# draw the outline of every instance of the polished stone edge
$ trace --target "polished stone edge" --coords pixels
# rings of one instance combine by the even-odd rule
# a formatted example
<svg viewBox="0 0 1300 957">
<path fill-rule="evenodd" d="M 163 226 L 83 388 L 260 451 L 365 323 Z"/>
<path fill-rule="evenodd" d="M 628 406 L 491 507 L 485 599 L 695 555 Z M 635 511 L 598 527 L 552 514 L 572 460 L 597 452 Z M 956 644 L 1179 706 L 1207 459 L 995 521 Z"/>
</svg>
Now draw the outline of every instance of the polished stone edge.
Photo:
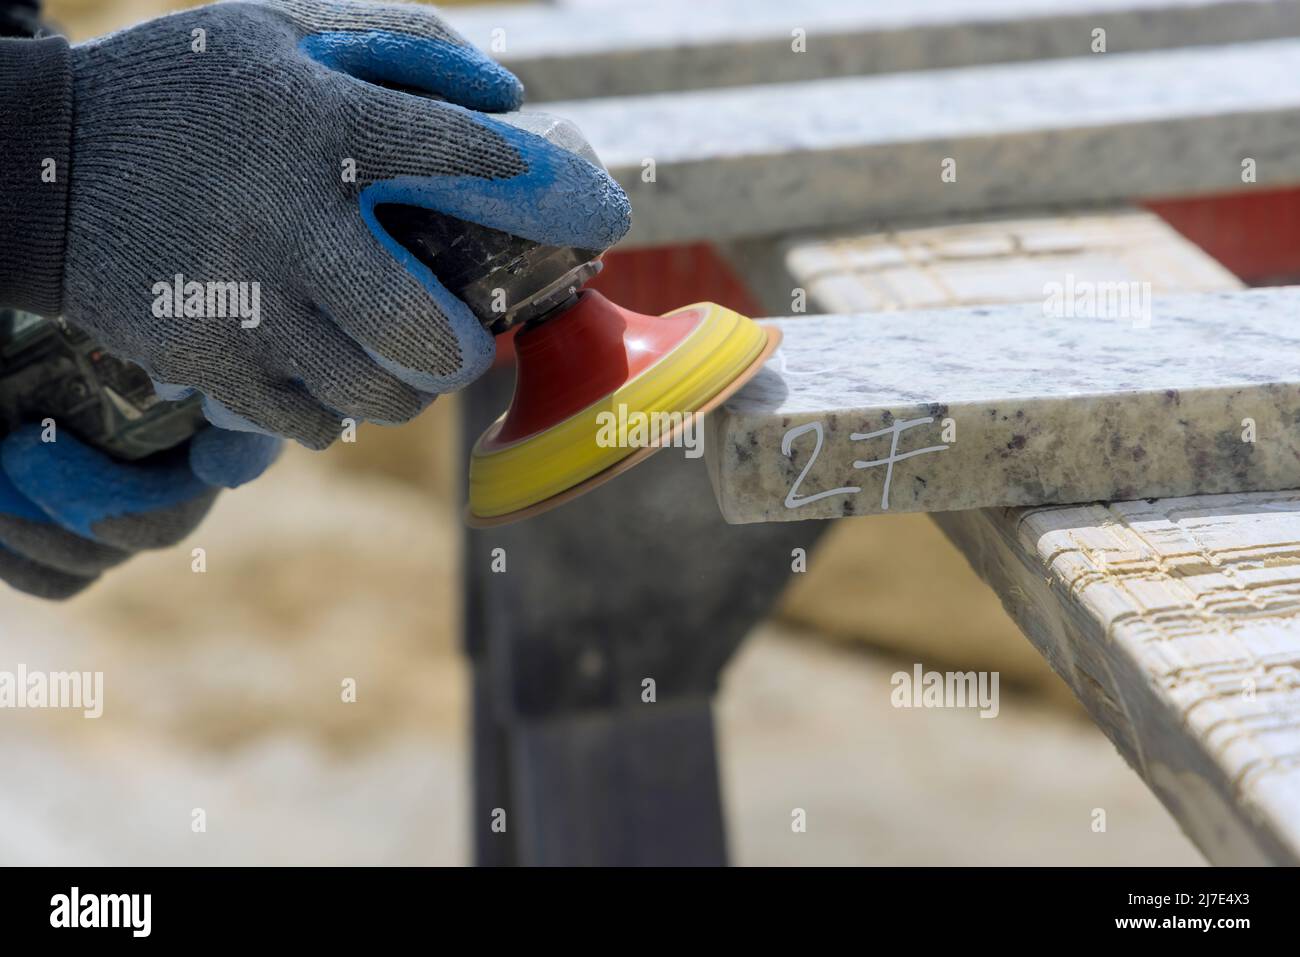
<svg viewBox="0 0 1300 957">
<path fill-rule="evenodd" d="M 1032 304 L 851 317 L 809 317 L 775 321 L 787 334 L 782 350 L 745 388 L 705 420 L 705 457 L 722 513 L 729 522 L 791 521 L 893 512 L 928 512 L 1300 488 L 1300 365 L 1289 373 L 1300 288 L 1288 287 L 1159 299 L 1164 320 L 1141 339 L 1121 340 L 1113 322 L 1078 320 L 1045 332 Z M 1039 342 L 1057 369 L 1056 373 L 1036 373 Z M 1126 340 L 1141 348 L 1126 363 Z"/>
</svg>

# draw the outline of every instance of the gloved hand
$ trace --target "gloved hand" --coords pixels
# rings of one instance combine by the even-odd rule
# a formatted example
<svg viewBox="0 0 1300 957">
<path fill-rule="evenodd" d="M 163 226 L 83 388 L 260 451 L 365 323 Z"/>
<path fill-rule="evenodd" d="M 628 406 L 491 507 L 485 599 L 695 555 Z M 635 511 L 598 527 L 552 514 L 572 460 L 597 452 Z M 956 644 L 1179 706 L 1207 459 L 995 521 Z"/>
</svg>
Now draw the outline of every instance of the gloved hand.
<svg viewBox="0 0 1300 957">
<path fill-rule="evenodd" d="M 179 541 L 198 525 L 222 487 L 234 487 L 259 476 L 280 451 L 280 440 L 265 436 L 204 427 L 185 444 L 135 463 L 118 462 L 62 431 L 53 442 L 43 442 L 40 426 L 24 426 L 0 440 L 0 578 L 23 592 L 50 599 L 66 599 L 94 581 L 101 572 L 141 550 L 169 546 Z"/>
<path fill-rule="evenodd" d="M 523 91 L 514 76 L 459 39 L 428 8 L 301 0 L 268 0 L 262 3 L 220 3 L 162 18 L 73 49 L 73 132 L 63 312 L 115 354 L 141 365 L 171 398 L 197 388 L 209 420 L 225 428 L 267 431 L 321 449 L 340 435 L 340 416 L 392 423 L 412 418 L 438 394 L 463 386 L 489 367 L 495 347 L 471 311 L 377 224 L 375 205 L 397 203 L 428 208 L 544 243 L 604 249 L 627 232 L 630 211 L 624 193 L 603 170 L 534 134 L 478 112 L 516 109 Z M 177 275 L 188 284 L 244 283 L 245 319 L 196 316 L 220 303 L 200 296 L 178 314 L 165 315 Z M 378 83 L 414 88 L 446 98 L 446 102 L 395 91 Z"/>
</svg>

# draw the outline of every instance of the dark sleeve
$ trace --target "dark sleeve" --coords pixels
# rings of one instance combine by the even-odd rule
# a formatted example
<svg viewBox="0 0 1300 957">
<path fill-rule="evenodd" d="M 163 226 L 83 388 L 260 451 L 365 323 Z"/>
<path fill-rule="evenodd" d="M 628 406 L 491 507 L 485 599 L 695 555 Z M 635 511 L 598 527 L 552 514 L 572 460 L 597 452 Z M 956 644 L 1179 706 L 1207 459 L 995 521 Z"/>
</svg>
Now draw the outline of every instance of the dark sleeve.
<svg viewBox="0 0 1300 957">
<path fill-rule="evenodd" d="M 41 0 L 0 0 L 0 37 L 28 37 L 36 35 L 38 29 Z"/>
<path fill-rule="evenodd" d="M 62 37 L 35 40 L 0 39 L 0 306 L 15 307 L 51 317 L 60 311 L 73 107 L 69 47 Z"/>
</svg>

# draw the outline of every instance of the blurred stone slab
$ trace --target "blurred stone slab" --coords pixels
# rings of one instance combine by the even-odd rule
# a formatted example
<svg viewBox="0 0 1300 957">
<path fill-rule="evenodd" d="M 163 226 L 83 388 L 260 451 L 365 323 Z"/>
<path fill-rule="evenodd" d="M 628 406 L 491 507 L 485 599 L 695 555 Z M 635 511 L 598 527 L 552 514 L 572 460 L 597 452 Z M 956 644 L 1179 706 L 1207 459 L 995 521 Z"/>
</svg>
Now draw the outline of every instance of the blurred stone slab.
<svg viewBox="0 0 1300 957">
<path fill-rule="evenodd" d="M 1094 29 L 1105 29 L 1108 51 L 1114 53 L 1300 35 L 1300 3 L 1290 0 L 1271 3 L 1240 0 L 914 0 L 904 3 L 865 3 L 855 0 L 708 0 L 657 0 L 652 5 L 626 2 L 571 6 L 512 4 L 447 10 L 448 19 L 472 42 L 491 52 L 525 82 L 531 102 L 568 98 L 600 97 L 965 66 L 974 64 L 1090 55 Z M 805 50 L 795 52 L 796 31 L 803 31 Z"/>
<path fill-rule="evenodd" d="M 802 229 L 850 226 L 1003 208 L 1018 209 L 1245 189 L 1242 163 L 1252 159 L 1258 185 L 1300 183 L 1300 40 L 1276 41 L 1151 53 L 1095 55 L 1062 60 L 672 94 L 552 103 L 546 109 L 576 122 L 631 197 L 636 214 L 626 245 L 783 234 Z M 947 160 L 955 164 L 955 181 L 940 180 Z"/>
<path fill-rule="evenodd" d="M 1000 505 L 1032 505 L 1300 487 L 1300 286 L 1157 299 L 1128 318 L 1048 317 L 1044 303 L 863 316 L 823 316 L 776 320 L 786 339 L 762 373 L 706 420 L 706 457 L 722 513 L 729 522 L 791 521 L 895 511 L 942 511 Z"/>
<path fill-rule="evenodd" d="M 984 510 L 936 515 L 936 521 L 1002 598 L 1007 610 L 1213 864 L 1300 864 L 1300 492 L 1222 495 L 1038 509 Z"/>
<path fill-rule="evenodd" d="M 1047 284 L 1070 282 L 1148 282 L 1154 295 L 1222 291 L 1241 287 L 1233 275 L 1152 213 L 1130 207 L 1110 210 L 996 218 L 984 216 L 956 222 L 739 242 L 726 247 L 728 259 L 771 315 L 785 315 L 796 307 L 796 296 L 803 295 L 808 313 L 819 314 L 890 311 L 1042 301 Z"/>
</svg>

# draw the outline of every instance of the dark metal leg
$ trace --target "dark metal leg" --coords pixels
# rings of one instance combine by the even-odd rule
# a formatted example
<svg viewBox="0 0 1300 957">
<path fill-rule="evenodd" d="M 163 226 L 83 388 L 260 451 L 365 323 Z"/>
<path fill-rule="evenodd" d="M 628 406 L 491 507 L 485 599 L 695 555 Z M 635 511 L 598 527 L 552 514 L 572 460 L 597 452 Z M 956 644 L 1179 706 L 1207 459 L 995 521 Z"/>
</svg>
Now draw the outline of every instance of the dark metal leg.
<svg viewBox="0 0 1300 957">
<path fill-rule="evenodd" d="M 792 547 L 810 548 L 827 523 L 727 526 L 719 515 L 702 459 L 687 460 L 680 449 L 667 449 L 617 480 L 564 507 L 520 524 L 466 533 L 466 646 L 474 662 L 476 698 L 474 823 L 480 863 L 566 864 L 725 863 L 725 844 L 709 701 L 723 666 L 754 624 L 767 613 L 790 572 Z M 465 448 L 505 406 L 511 389 L 510 374 L 493 373 L 466 392 Z M 500 833 L 481 832 L 495 807 L 505 808 L 511 851 Z M 493 549 L 504 549 L 505 573 L 492 572 Z M 647 680 L 654 681 L 654 703 L 643 701 Z M 504 792 L 509 803 L 491 803 Z"/>
<path fill-rule="evenodd" d="M 634 709 L 620 709 L 521 723 L 513 737 L 513 754 L 518 783 L 520 864 L 581 865 L 716 865 L 727 861 L 710 702 L 704 697 Z"/>
<path fill-rule="evenodd" d="M 473 664 L 472 681 L 472 818 L 471 823 L 474 847 L 474 861 L 479 866 L 509 866 L 519 863 L 516 842 L 518 828 L 493 831 L 492 809 L 511 807 L 509 766 L 510 762 L 508 729 L 500 721 L 490 692 L 488 668 L 480 659 L 471 659 Z"/>
</svg>

